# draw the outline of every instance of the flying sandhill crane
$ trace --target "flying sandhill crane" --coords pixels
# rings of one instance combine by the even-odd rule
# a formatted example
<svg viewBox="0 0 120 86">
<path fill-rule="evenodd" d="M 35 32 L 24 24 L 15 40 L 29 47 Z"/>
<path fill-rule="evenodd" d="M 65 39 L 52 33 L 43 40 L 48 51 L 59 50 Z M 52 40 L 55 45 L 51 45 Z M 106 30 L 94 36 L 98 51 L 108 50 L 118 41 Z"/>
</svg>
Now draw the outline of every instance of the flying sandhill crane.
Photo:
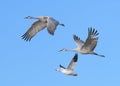
<svg viewBox="0 0 120 86">
<path fill-rule="evenodd" d="M 81 40 L 78 36 L 74 35 L 73 34 L 73 38 L 78 47 L 74 49 L 69 50 L 69 49 L 64 48 L 61 50 L 59 51 L 73 51 L 78 52 L 82 54 L 91 54 L 103 57 L 106 57 L 103 55 L 101 55 L 94 52 L 94 50 L 96 46 L 98 41 L 98 37 L 95 37 L 99 34 L 98 31 L 91 27 L 89 28 L 88 29 L 88 36 L 85 42 Z"/>
<path fill-rule="evenodd" d="M 58 21 L 51 17 L 46 16 L 42 16 L 36 17 L 28 16 L 24 18 L 27 19 L 37 19 L 37 21 L 33 23 L 29 29 L 28 29 L 24 35 L 22 35 L 22 39 L 27 40 L 25 41 L 30 41 L 37 33 L 45 28 L 47 28 L 47 31 L 52 35 L 54 35 L 54 33 L 56 29 L 57 26 L 59 25 L 64 26 L 64 24 L 60 24 Z"/>
<path fill-rule="evenodd" d="M 78 58 L 78 54 L 75 54 L 68 66 L 67 68 L 66 68 L 61 65 L 59 66 L 61 67 L 55 70 L 64 74 L 73 76 L 77 76 L 77 74 L 73 73 L 73 69 L 75 68 Z"/>
</svg>

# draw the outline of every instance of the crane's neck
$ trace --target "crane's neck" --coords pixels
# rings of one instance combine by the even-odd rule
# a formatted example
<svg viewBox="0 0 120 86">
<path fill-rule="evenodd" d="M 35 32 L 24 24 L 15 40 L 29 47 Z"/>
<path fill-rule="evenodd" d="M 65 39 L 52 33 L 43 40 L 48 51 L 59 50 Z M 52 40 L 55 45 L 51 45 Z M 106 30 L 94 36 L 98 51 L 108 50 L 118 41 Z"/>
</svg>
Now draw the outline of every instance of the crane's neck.
<svg viewBox="0 0 120 86">
<path fill-rule="evenodd" d="M 29 18 L 32 19 L 38 19 L 40 18 L 34 17 Z"/>
<path fill-rule="evenodd" d="M 80 50 L 79 48 L 75 48 L 73 49 L 72 50 L 72 51 L 77 52 L 81 51 Z"/>
<path fill-rule="evenodd" d="M 72 49 L 66 49 L 66 51 L 77 52 L 79 52 L 79 48 L 76 48 Z"/>
<path fill-rule="evenodd" d="M 39 18 L 31 16 L 27 16 L 27 17 L 24 18 L 26 19 L 39 19 Z"/>
</svg>

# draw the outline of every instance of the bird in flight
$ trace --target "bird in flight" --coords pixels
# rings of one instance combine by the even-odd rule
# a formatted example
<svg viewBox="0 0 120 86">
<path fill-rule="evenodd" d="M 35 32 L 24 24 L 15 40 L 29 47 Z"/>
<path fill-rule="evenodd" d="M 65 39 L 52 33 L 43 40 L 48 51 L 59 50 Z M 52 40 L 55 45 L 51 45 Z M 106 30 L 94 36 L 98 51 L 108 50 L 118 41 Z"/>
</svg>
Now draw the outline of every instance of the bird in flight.
<svg viewBox="0 0 120 86">
<path fill-rule="evenodd" d="M 99 33 L 97 32 L 99 31 L 95 30 L 96 29 L 91 27 L 89 28 L 88 29 L 88 36 L 85 42 L 81 40 L 78 36 L 74 35 L 73 34 L 73 38 L 77 46 L 77 48 L 72 49 L 68 49 L 64 48 L 59 51 L 71 51 L 78 52 L 82 54 L 91 54 L 103 57 L 106 57 L 103 55 L 101 55 L 95 52 L 94 51 L 94 50 L 96 46 L 98 41 L 98 37 L 97 37 Z"/>
<path fill-rule="evenodd" d="M 42 16 L 36 17 L 28 16 L 24 18 L 27 19 L 36 19 L 38 20 L 34 22 L 26 32 L 26 33 L 22 35 L 22 39 L 27 40 L 25 41 L 30 41 L 37 33 L 45 28 L 47 28 L 47 30 L 49 34 L 54 35 L 54 33 L 58 25 L 64 26 L 65 25 L 58 22 L 58 21 L 51 17 L 47 16 Z"/>
<path fill-rule="evenodd" d="M 67 68 L 66 68 L 61 65 L 59 66 L 61 67 L 55 70 L 64 74 L 73 76 L 77 76 L 77 74 L 73 72 L 74 69 L 76 65 L 78 58 L 78 54 L 75 54 L 68 66 Z"/>
</svg>

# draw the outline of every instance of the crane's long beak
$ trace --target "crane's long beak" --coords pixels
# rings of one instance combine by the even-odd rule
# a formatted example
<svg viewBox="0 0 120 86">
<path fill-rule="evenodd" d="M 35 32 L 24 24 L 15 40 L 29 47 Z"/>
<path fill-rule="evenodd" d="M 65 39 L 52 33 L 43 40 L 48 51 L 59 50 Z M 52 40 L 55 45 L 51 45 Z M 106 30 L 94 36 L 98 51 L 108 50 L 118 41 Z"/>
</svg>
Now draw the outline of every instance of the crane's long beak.
<svg viewBox="0 0 120 86">
<path fill-rule="evenodd" d="M 64 48 L 60 50 L 59 51 L 59 52 L 64 51 L 69 51 L 65 48 Z"/>
<path fill-rule="evenodd" d="M 62 49 L 57 52 L 59 52 L 63 51 L 63 49 Z"/>
<path fill-rule="evenodd" d="M 38 18 L 30 16 L 28 16 L 23 19 L 38 19 Z"/>
<path fill-rule="evenodd" d="M 31 19 L 33 17 L 30 16 L 28 16 L 23 19 Z"/>
</svg>

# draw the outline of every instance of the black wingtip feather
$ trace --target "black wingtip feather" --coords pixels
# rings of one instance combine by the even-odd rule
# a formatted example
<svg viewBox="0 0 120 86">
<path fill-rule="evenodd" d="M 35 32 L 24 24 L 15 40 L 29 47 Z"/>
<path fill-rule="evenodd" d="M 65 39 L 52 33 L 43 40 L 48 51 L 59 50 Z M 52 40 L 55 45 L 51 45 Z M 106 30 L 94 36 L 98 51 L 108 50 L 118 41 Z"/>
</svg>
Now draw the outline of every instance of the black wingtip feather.
<svg viewBox="0 0 120 86">
<path fill-rule="evenodd" d="M 60 67 L 65 69 L 65 66 L 64 68 L 61 64 L 59 65 Z"/>
<path fill-rule="evenodd" d="M 74 57 L 73 59 L 75 63 L 76 61 L 77 63 L 78 58 L 78 54 L 76 52 Z"/>
<path fill-rule="evenodd" d="M 74 40 L 80 40 L 80 38 L 78 36 L 74 35 L 73 36 Z"/>
<path fill-rule="evenodd" d="M 98 31 L 94 28 L 90 27 L 88 29 L 88 36 L 92 35 L 95 36 L 99 35 Z"/>
<path fill-rule="evenodd" d="M 21 36 L 23 40 L 24 39 L 26 41 L 31 41 L 32 37 L 28 35 L 30 34 L 26 33 L 25 34 Z"/>
</svg>

